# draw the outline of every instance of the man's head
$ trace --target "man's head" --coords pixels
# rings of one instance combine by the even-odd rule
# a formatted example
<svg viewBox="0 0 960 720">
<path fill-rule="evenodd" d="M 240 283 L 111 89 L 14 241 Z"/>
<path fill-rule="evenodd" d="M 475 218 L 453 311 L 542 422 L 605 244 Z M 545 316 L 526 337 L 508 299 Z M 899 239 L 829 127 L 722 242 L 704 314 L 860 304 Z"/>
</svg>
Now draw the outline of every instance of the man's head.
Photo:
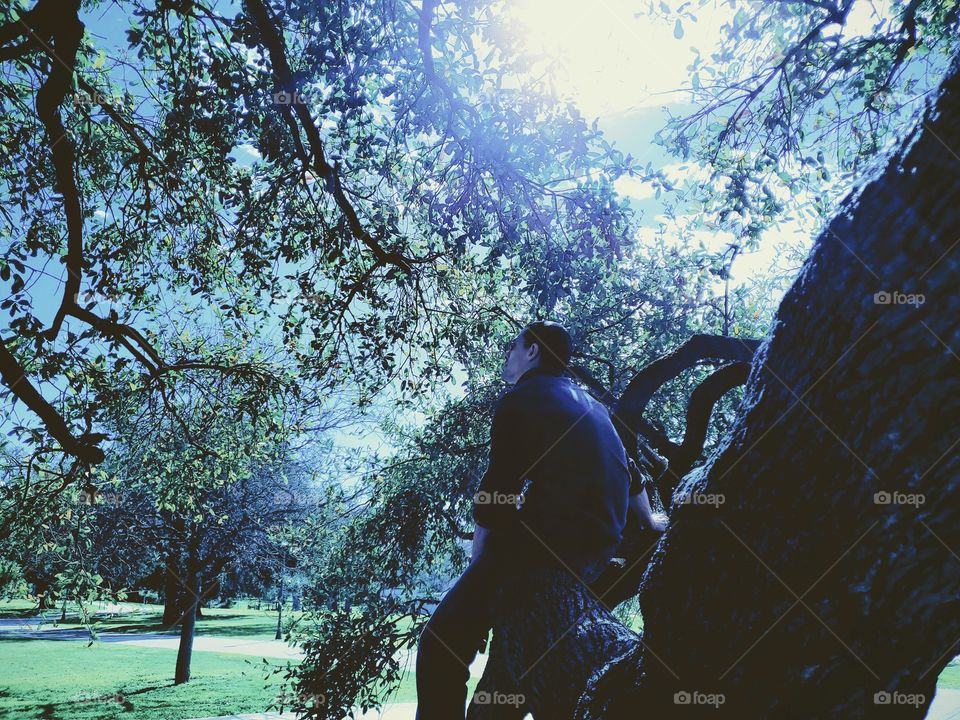
<svg viewBox="0 0 960 720">
<path fill-rule="evenodd" d="M 508 347 L 502 371 L 502 378 L 509 383 L 515 383 L 528 370 L 539 367 L 560 371 L 566 368 L 572 353 L 572 339 L 567 330 L 558 323 L 547 321 L 540 321 L 527 324 Z"/>
</svg>

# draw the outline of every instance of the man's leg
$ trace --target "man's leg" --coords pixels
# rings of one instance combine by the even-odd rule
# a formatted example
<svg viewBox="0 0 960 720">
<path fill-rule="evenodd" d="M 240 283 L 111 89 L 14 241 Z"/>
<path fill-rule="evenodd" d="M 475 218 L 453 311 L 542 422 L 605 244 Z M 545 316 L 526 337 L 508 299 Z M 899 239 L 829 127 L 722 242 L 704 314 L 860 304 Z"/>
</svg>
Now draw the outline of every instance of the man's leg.
<svg viewBox="0 0 960 720">
<path fill-rule="evenodd" d="M 497 563 L 492 557 L 483 555 L 466 569 L 441 601 L 420 636 L 416 665 L 416 678 L 418 703 L 416 720 L 451 720 L 464 718 L 470 666 L 491 626 L 490 602 L 497 578 Z"/>
</svg>

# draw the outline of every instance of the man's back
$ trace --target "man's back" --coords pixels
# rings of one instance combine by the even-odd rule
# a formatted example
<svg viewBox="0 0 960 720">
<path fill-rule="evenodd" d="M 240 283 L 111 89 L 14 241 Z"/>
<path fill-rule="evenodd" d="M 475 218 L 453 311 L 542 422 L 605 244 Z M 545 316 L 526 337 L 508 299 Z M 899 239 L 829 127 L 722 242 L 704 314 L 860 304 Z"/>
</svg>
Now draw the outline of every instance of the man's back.
<svg viewBox="0 0 960 720">
<path fill-rule="evenodd" d="M 491 528 L 490 544 L 513 552 L 530 549 L 558 557 L 575 570 L 607 560 L 620 542 L 627 515 L 629 476 L 625 452 L 605 407 L 565 376 L 538 368 L 526 373 L 497 405 L 492 432 L 490 465 L 480 485 L 474 516 L 478 524 Z M 520 509 L 502 501 L 519 495 L 524 487 Z"/>
</svg>

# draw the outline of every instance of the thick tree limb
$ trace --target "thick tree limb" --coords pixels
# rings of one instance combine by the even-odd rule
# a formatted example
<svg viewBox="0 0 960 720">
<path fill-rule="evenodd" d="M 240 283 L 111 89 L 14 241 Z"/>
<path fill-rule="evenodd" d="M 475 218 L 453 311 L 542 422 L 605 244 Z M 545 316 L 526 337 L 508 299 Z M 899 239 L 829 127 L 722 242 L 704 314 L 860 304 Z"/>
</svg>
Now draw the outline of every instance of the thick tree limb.
<svg viewBox="0 0 960 720">
<path fill-rule="evenodd" d="M 56 188 L 62 195 L 67 227 L 66 277 L 63 301 L 55 316 L 51 328 L 44 334 L 49 340 L 56 337 L 66 315 L 68 304 L 79 294 L 83 262 L 83 224 L 80 197 L 74 178 L 75 150 L 60 117 L 60 107 L 72 85 L 77 55 L 85 27 L 78 17 L 79 0 L 61 3 L 56 9 L 41 1 L 35 9 L 52 15 L 45 15 L 54 58 L 49 75 L 37 93 L 36 101 L 37 115 L 46 130 L 56 177 Z M 37 36 L 39 42 L 44 44 L 44 38 Z"/>
<path fill-rule="evenodd" d="M 726 336 L 704 335 L 699 334 L 693 336 L 672 353 L 652 362 L 635 375 L 628 385 L 617 405 L 618 416 L 629 424 L 642 416 L 649 400 L 661 386 L 698 362 L 707 359 L 718 359 L 743 362 L 750 362 L 760 341 L 755 339 L 746 339 Z"/>
<path fill-rule="evenodd" d="M 750 371 L 750 364 L 746 362 L 735 362 L 718 369 L 695 388 L 688 403 L 684 438 L 680 445 L 670 442 L 669 463 L 665 473 L 656 478 L 658 491 L 665 506 L 669 507 L 672 499 L 673 490 L 702 454 L 709 422 L 713 409 L 722 396 L 732 389 L 746 382 Z"/>
<path fill-rule="evenodd" d="M 957 571 L 960 435 L 956 423 L 960 386 L 956 350 L 959 332 L 954 279 L 960 267 L 956 246 L 960 231 L 960 188 L 955 181 L 960 163 L 952 148 L 960 147 L 960 58 L 956 58 L 935 104 L 878 176 L 848 198 L 820 237 L 778 310 L 771 335 L 758 351 L 740 418 L 721 453 L 684 480 L 690 490 L 725 502 L 680 504 L 648 570 L 640 596 L 644 620 L 644 646 L 594 676 L 577 720 L 633 718 L 642 710 L 654 717 L 691 717 L 673 701 L 675 692 L 723 693 L 724 704 L 714 717 L 923 718 L 936 691 L 937 677 L 955 653 L 960 626 L 960 575 Z M 885 302 L 882 294 L 924 292 L 919 304 Z M 889 705 L 876 697 L 898 695 L 912 700 Z"/>
<path fill-rule="evenodd" d="M 0 376 L 11 391 L 17 397 L 33 412 L 40 418 L 49 434 L 59 442 L 64 451 L 86 462 L 98 464 L 104 461 L 103 451 L 98 447 L 73 436 L 60 414 L 49 404 L 27 378 L 24 369 L 9 350 L 4 342 L 0 339 Z"/>
<path fill-rule="evenodd" d="M 659 388 L 702 360 L 711 359 L 729 360 L 741 363 L 749 363 L 760 341 L 726 336 L 694 335 L 674 352 L 651 363 L 638 372 L 630 382 L 615 407 L 613 415 L 617 429 L 629 454 L 639 463 L 643 462 L 636 449 L 641 439 L 659 453 L 668 459 L 680 459 L 680 446 L 676 445 L 661 431 L 643 417 L 648 402 Z M 709 385 L 698 397 L 697 404 L 688 409 L 688 424 L 693 410 L 693 419 L 699 423 L 704 410 L 708 421 L 715 400 L 707 409 L 705 401 L 724 383 L 720 380 L 714 380 L 715 386 Z M 696 434 L 692 434 L 687 444 L 687 454 L 692 451 Z M 661 474 L 653 477 L 665 477 Z"/>
</svg>

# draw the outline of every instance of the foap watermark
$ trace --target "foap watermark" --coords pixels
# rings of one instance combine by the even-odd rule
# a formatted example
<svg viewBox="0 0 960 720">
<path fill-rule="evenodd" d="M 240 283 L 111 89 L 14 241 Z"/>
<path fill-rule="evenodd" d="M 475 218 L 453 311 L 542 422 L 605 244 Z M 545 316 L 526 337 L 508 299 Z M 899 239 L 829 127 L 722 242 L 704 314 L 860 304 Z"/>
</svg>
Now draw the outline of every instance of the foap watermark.
<svg viewBox="0 0 960 720">
<path fill-rule="evenodd" d="M 111 491 L 102 491 L 84 489 L 79 491 L 77 498 L 78 503 L 91 506 L 96 505 L 109 505 L 113 507 L 118 507 L 124 502 L 124 494 Z"/>
<path fill-rule="evenodd" d="M 133 709 L 133 705 L 122 691 L 117 691 L 119 692 L 100 695 L 84 694 L 74 699 L 73 702 L 80 703 L 92 703 L 115 702 L 127 710 Z"/>
<path fill-rule="evenodd" d="M 273 494 L 273 505 L 280 507 L 304 507 L 319 504 L 320 498 L 314 493 L 296 490 L 276 490 Z"/>
<path fill-rule="evenodd" d="M 308 97 L 301 91 L 288 92 L 281 90 L 273 93 L 272 98 L 275 105 L 306 105 L 308 101 Z"/>
<path fill-rule="evenodd" d="M 81 307 L 92 307 L 104 304 L 112 305 L 120 302 L 121 296 L 115 296 L 92 290 L 86 290 L 75 294 L 73 298 L 75 304 Z"/>
<path fill-rule="evenodd" d="M 926 704 L 926 698 L 924 694 L 918 693 L 906 693 L 898 691 L 889 691 L 884 690 L 874 693 L 874 704 L 879 705 L 886 705 L 909 706 L 916 708 Z"/>
<path fill-rule="evenodd" d="M 879 491 L 874 494 L 874 504 L 879 505 L 910 505 L 917 507 L 925 503 L 925 495 L 921 493 L 906 493 L 898 491 Z"/>
<path fill-rule="evenodd" d="M 504 493 L 499 491 L 490 492 L 486 491 L 478 491 L 474 496 L 474 503 L 480 505 L 510 505 L 518 508 L 522 506 L 524 498 L 523 494 Z"/>
<path fill-rule="evenodd" d="M 472 703 L 479 705 L 508 706 L 518 708 L 525 704 L 525 696 L 521 693 L 505 693 L 497 691 L 493 691 L 477 690 L 473 696 Z"/>
<path fill-rule="evenodd" d="M 276 705 L 282 708 L 287 707 L 318 708 L 327 706 L 328 701 L 325 693 L 295 692 L 283 691 L 276 697 Z"/>
<path fill-rule="evenodd" d="M 696 505 L 710 505 L 717 507 L 725 503 L 725 496 L 721 493 L 702 493 L 692 492 L 682 497 L 679 504 Z"/>
<path fill-rule="evenodd" d="M 873 302 L 877 305 L 912 305 L 917 307 L 925 303 L 925 296 L 920 293 L 906 293 L 899 291 L 879 291 L 873 295 Z"/>
<path fill-rule="evenodd" d="M 674 693 L 674 705 L 686 705 L 709 706 L 714 708 L 718 708 L 725 703 L 725 695 L 722 693 L 709 693 L 696 690 L 690 691 L 682 690 Z"/>
<path fill-rule="evenodd" d="M 108 106 L 114 108 L 133 109 L 134 105 L 132 99 L 122 93 L 104 93 L 97 91 L 90 93 L 83 91 L 78 91 L 72 94 L 73 103 L 77 105 L 99 106 L 103 107 Z"/>
</svg>

